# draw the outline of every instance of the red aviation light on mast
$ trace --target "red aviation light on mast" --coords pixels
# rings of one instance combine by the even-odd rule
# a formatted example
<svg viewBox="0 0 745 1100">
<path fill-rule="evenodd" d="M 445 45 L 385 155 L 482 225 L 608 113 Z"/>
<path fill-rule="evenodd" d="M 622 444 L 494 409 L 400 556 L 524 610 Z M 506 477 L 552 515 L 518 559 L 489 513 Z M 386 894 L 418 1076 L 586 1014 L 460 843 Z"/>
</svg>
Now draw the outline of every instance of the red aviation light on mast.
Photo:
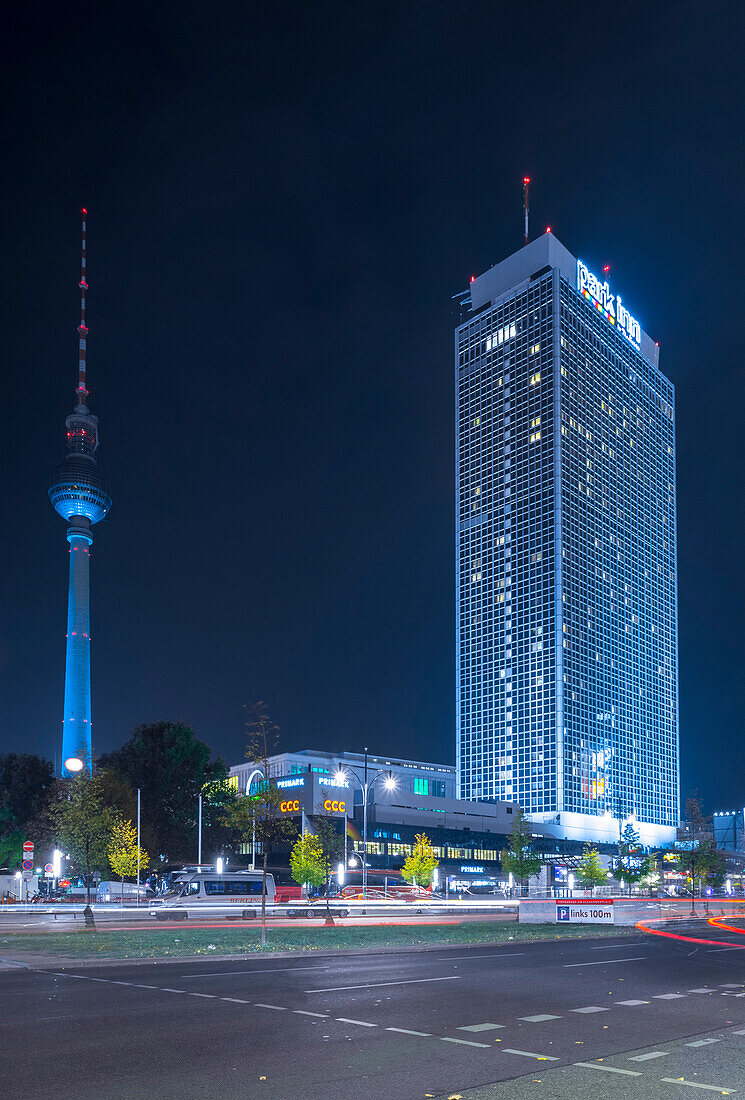
<svg viewBox="0 0 745 1100">
<path fill-rule="evenodd" d="M 77 330 L 79 334 L 79 353 L 78 384 L 76 388 L 76 395 L 79 406 L 85 406 L 88 393 L 86 382 L 87 368 L 87 341 L 88 329 L 86 323 L 86 300 L 85 296 L 88 286 L 86 277 L 87 271 L 86 241 L 87 219 L 87 208 L 81 208 L 81 274 L 79 286 L 81 293 L 81 319 Z"/>
<path fill-rule="evenodd" d="M 523 177 L 523 204 L 524 226 L 524 243 L 526 246 L 529 242 L 529 187 L 531 180 L 529 176 Z"/>
</svg>

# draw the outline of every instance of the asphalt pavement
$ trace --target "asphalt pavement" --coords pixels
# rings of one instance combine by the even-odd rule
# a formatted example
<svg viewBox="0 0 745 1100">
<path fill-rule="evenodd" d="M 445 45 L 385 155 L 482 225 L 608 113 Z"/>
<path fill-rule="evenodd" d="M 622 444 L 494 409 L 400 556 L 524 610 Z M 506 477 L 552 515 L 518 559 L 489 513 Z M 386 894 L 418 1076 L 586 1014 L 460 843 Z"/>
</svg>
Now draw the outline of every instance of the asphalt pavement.
<svg viewBox="0 0 745 1100">
<path fill-rule="evenodd" d="M 12 969 L 0 973 L 3 1096 L 15 1097 L 156 1098 L 225 1097 L 324 1100 L 378 1100 L 460 1096 L 467 1100 L 501 1097 L 648 1097 L 711 1094 L 745 1095 L 745 937 L 706 927 L 721 947 L 646 936 L 395 953 L 222 961 L 153 962 L 60 970 Z"/>
</svg>

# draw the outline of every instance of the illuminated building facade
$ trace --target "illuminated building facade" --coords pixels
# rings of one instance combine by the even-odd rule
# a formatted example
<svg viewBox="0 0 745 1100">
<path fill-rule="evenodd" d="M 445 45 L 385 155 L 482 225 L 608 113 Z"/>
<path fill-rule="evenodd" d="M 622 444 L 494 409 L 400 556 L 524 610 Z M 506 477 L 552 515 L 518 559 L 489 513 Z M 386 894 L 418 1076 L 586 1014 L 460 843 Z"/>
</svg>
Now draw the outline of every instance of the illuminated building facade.
<svg viewBox="0 0 745 1100">
<path fill-rule="evenodd" d="M 645 843 L 671 841 L 678 821 L 678 696 L 674 389 L 658 368 L 658 349 L 610 286 L 547 233 L 474 280 L 462 296 L 455 351 L 457 438 L 457 704 L 456 771 L 460 798 L 518 801 L 532 819 L 564 838 L 614 840 L 624 819 L 632 818 Z"/>
<path fill-rule="evenodd" d="M 86 304 L 87 282 L 87 211 L 82 210 L 81 319 L 78 327 L 79 343 L 78 380 L 74 410 L 66 419 L 66 456 L 56 471 L 49 490 L 49 497 L 56 511 L 68 523 L 67 536 L 70 558 L 61 770 L 63 775 L 70 774 L 66 761 L 77 759 L 90 766 L 91 758 L 90 617 L 90 587 L 89 580 L 90 550 L 93 540 L 90 527 L 104 518 L 112 505 L 108 483 L 98 468 L 96 454 L 98 446 L 98 418 L 88 409 Z"/>
</svg>

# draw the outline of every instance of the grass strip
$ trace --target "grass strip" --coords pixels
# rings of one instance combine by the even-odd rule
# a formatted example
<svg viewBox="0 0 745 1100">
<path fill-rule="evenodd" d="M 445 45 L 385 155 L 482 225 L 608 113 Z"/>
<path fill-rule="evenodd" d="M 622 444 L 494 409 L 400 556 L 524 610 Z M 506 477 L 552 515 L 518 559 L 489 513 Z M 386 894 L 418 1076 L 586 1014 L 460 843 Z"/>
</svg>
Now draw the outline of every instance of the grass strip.
<svg viewBox="0 0 745 1100">
<path fill-rule="evenodd" d="M 0 933 L 0 956 L 19 952 L 85 958 L 137 959 L 248 953 L 266 951 L 296 951 L 301 953 L 339 949 L 438 946 L 454 944 L 520 943 L 639 934 L 635 928 L 585 926 L 523 925 L 501 922 L 476 922 L 442 926 L 425 925 L 352 927 L 343 926 L 289 929 L 267 927 L 265 948 L 260 944 L 260 928 L 190 929 L 183 927 L 159 930 L 127 930 L 103 934 L 81 930 L 26 933 Z"/>
</svg>

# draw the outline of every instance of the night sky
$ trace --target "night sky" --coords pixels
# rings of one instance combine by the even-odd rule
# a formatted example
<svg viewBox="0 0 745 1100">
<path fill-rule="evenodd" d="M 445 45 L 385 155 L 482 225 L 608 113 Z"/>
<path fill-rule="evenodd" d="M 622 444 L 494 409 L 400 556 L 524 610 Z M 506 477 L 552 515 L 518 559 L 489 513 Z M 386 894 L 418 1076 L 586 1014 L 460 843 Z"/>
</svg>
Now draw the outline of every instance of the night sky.
<svg viewBox="0 0 745 1100">
<path fill-rule="evenodd" d="M 745 24 L 740 3 L 415 3 L 187 3 L 36 3 L 6 10 L 2 76 L 6 501 L 0 651 L 0 751 L 60 752 L 68 564 L 65 527 L 45 495 L 64 450 L 64 417 L 71 411 L 76 375 L 80 205 L 89 207 L 89 387 L 101 434 L 99 460 L 114 488 L 110 518 L 96 528 L 92 562 L 93 750 L 118 747 L 136 723 L 182 717 L 231 764 L 244 758 L 244 703 L 263 698 L 282 730 L 283 747 L 371 751 L 454 761 L 454 627 L 452 294 L 521 245 L 521 179 L 533 176 L 531 231 L 547 227 L 595 270 L 608 262 L 613 287 L 661 348 L 660 364 L 677 388 L 682 792 L 697 786 L 710 811 L 745 803 L 743 491 L 742 208 Z"/>
</svg>

